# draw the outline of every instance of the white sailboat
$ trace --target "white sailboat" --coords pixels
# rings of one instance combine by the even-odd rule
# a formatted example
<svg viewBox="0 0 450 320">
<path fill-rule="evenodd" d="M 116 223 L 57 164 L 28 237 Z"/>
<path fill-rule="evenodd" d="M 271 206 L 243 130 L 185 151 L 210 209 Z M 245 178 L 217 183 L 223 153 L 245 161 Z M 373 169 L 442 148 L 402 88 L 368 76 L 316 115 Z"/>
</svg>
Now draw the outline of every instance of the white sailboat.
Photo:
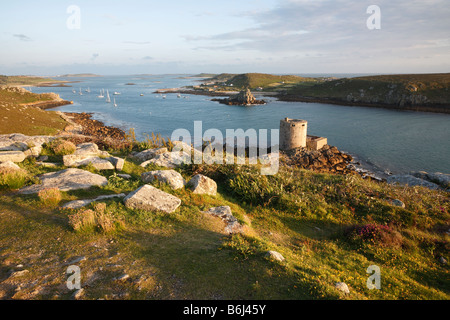
<svg viewBox="0 0 450 320">
<path fill-rule="evenodd" d="M 100 95 L 99 93 L 98 98 L 104 98 L 104 94 L 103 89 L 100 91 Z"/>
<path fill-rule="evenodd" d="M 81 90 L 81 86 L 80 88 L 79 95 L 83 95 L 82 91 Z"/>
<path fill-rule="evenodd" d="M 119 106 L 117 105 L 114 97 L 114 107 L 115 107 Z"/>
<path fill-rule="evenodd" d="M 91 92 L 89 86 L 88 89 L 85 90 L 85 92 L 90 93 Z"/>
<path fill-rule="evenodd" d="M 107 89 L 107 95 L 106 102 L 109 103 L 111 102 L 110 95 L 109 97 L 109 92 Z"/>
</svg>

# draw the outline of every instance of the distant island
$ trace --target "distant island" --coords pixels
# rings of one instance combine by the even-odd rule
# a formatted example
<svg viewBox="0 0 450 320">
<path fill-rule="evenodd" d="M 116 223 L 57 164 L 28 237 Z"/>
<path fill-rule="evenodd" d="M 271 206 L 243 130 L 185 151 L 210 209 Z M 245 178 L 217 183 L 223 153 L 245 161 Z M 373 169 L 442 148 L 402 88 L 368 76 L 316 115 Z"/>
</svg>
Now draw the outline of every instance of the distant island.
<svg viewBox="0 0 450 320">
<path fill-rule="evenodd" d="M 60 77 L 103 77 L 100 75 L 89 73 L 81 73 L 79 74 L 68 74 L 57 76 Z"/>
<path fill-rule="evenodd" d="M 69 81 L 62 81 L 49 78 L 40 77 L 34 76 L 28 76 L 24 75 L 12 76 L 0 75 L 0 87 L 12 86 L 30 86 L 43 87 L 68 86 L 64 83 L 69 83 Z"/>
<path fill-rule="evenodd" d="M 202 84 L 179 88 L 165 89 L 164 92 L 178 92 L 188 94 L 200 94 L 212 96 L 228 96 L 233 95 L 243 90 L 249 89 L 256 94 L 275 97 L 282 101 L 291 101 L 323 103 L 353 106 L 364 106 L 429 112 L 450 113 L 450 73 L 424 74 L 383 75 L 348 78 L 320 77 L 316 78 L 291 75 L 275 75 L 259 73 L 231 74 L 223 73 L 218 75 L 204 74 L 208 76 L 201 80 Z"/>
</svg>

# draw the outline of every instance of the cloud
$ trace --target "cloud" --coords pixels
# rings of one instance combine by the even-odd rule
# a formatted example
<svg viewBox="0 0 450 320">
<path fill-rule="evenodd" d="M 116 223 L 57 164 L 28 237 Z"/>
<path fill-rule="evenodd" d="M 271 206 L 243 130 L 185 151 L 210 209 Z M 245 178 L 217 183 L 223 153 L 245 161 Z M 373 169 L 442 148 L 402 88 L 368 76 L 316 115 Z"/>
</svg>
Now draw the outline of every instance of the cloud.
<svg viewBox="0 0 450 320">
<path fill-rule="evenodd" d="M 445 0 L 422 1 L 418 0 L 401 1 L 377 0 L 377 4 L 381 9 L 381 30 L 368 30 L 366 22 L 370 15 L 365 11 L 371 3 L 363 1 L 339 0 L 285 0 L 279 1 L 276 7 L 265 11 L 247 12 L 245 17 L 253 19 L 253 27 L 213 35 L 185 35 L 184 40 L 198 46 L 194 49 L 205 50 L 236 50 L 250 50 L 269 54 L 286 53 L 295 53 L 307 55 L 339 58 L 364 57 L 395 54 L 399 56 L 414 50 L 430 53 L 442 52 L 449 49 L 450 37 L 448 33 L 450 29 L 450 8 Z"/>
<path fill-rule="evenodd" d="M 29 37 L 23 34 L 13 34 L 13 36 L 19 39 L 19 40 L 29 42 L 27 41 L 31 41 L 33 40 Z"/>
<path fill-rule="evenodd" d="M 141 59 L 147 60 L 151 60 L 154 59 L 154 58 L 150 56 L 146 56 Z"/>
</svg>

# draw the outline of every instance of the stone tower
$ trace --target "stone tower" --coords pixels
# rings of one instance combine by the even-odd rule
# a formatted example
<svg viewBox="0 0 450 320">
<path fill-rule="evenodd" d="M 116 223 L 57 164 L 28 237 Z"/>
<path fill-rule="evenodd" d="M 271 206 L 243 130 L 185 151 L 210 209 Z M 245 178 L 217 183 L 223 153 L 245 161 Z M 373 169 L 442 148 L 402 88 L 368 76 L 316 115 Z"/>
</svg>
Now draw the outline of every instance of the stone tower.
<svg viewBox="0 0 450 320">
<path fill-rule="evenodd" d="M 284 150 L 284 151 L 296 148 L 303 147 L 307 146 L 307 120 L 293 119 L 286 118 L 280 121 L 280 150 Z"/>
</svg>

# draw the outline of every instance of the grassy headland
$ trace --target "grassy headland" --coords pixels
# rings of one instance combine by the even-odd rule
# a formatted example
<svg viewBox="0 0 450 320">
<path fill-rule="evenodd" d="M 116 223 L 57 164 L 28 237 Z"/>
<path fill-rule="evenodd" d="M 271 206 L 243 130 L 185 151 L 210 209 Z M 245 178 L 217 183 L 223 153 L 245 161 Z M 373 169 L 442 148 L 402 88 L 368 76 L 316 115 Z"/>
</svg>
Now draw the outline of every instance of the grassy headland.
<svg viewBox="0 0 450 320">
<path fill-rule="evenodd" d="M 323 80 L 320 78 L 309 78 L 291 75 L 275 75 L 260 73 L 230 74 L 224 73 L 204 79 L 204 84 L 195 87 L 195 89 L 208 89 L 212 88 L 216 91 L 230 91 L 243 90 L 249 88 L 250 90 L 269 91 L 278 91 L 282 89 L 290 88 L 294 85 L 308 85 L 315 84 Z"/>
<path fill-rule="evenodd" d="M 392 108 L 410 110 L 450 113 L 450 73 L 442 74 L 422 74 L 388 75 L 372 76 L 340 79 L 319 83 L 312 86 L 297 85 L 287 90 L 278 96 L 280 100 L 289 101 L 319 102 L 340 104 L 347 105 L 357 105 Z"/>
<path fill-rule="evenodd" d="M 52 135 L 64 129 L 67 123 L 61 116 L 54 112 L 48 111 L 44 111 L 45 108 L 53 107 L 70 103 L 59 98 L 59 96 L 52 93 L 36 94 L 19 87 L 2 87 L 0 90 L 0 134 L 17 133 L 22 133 L 28 135 Z"/>
</svg>

